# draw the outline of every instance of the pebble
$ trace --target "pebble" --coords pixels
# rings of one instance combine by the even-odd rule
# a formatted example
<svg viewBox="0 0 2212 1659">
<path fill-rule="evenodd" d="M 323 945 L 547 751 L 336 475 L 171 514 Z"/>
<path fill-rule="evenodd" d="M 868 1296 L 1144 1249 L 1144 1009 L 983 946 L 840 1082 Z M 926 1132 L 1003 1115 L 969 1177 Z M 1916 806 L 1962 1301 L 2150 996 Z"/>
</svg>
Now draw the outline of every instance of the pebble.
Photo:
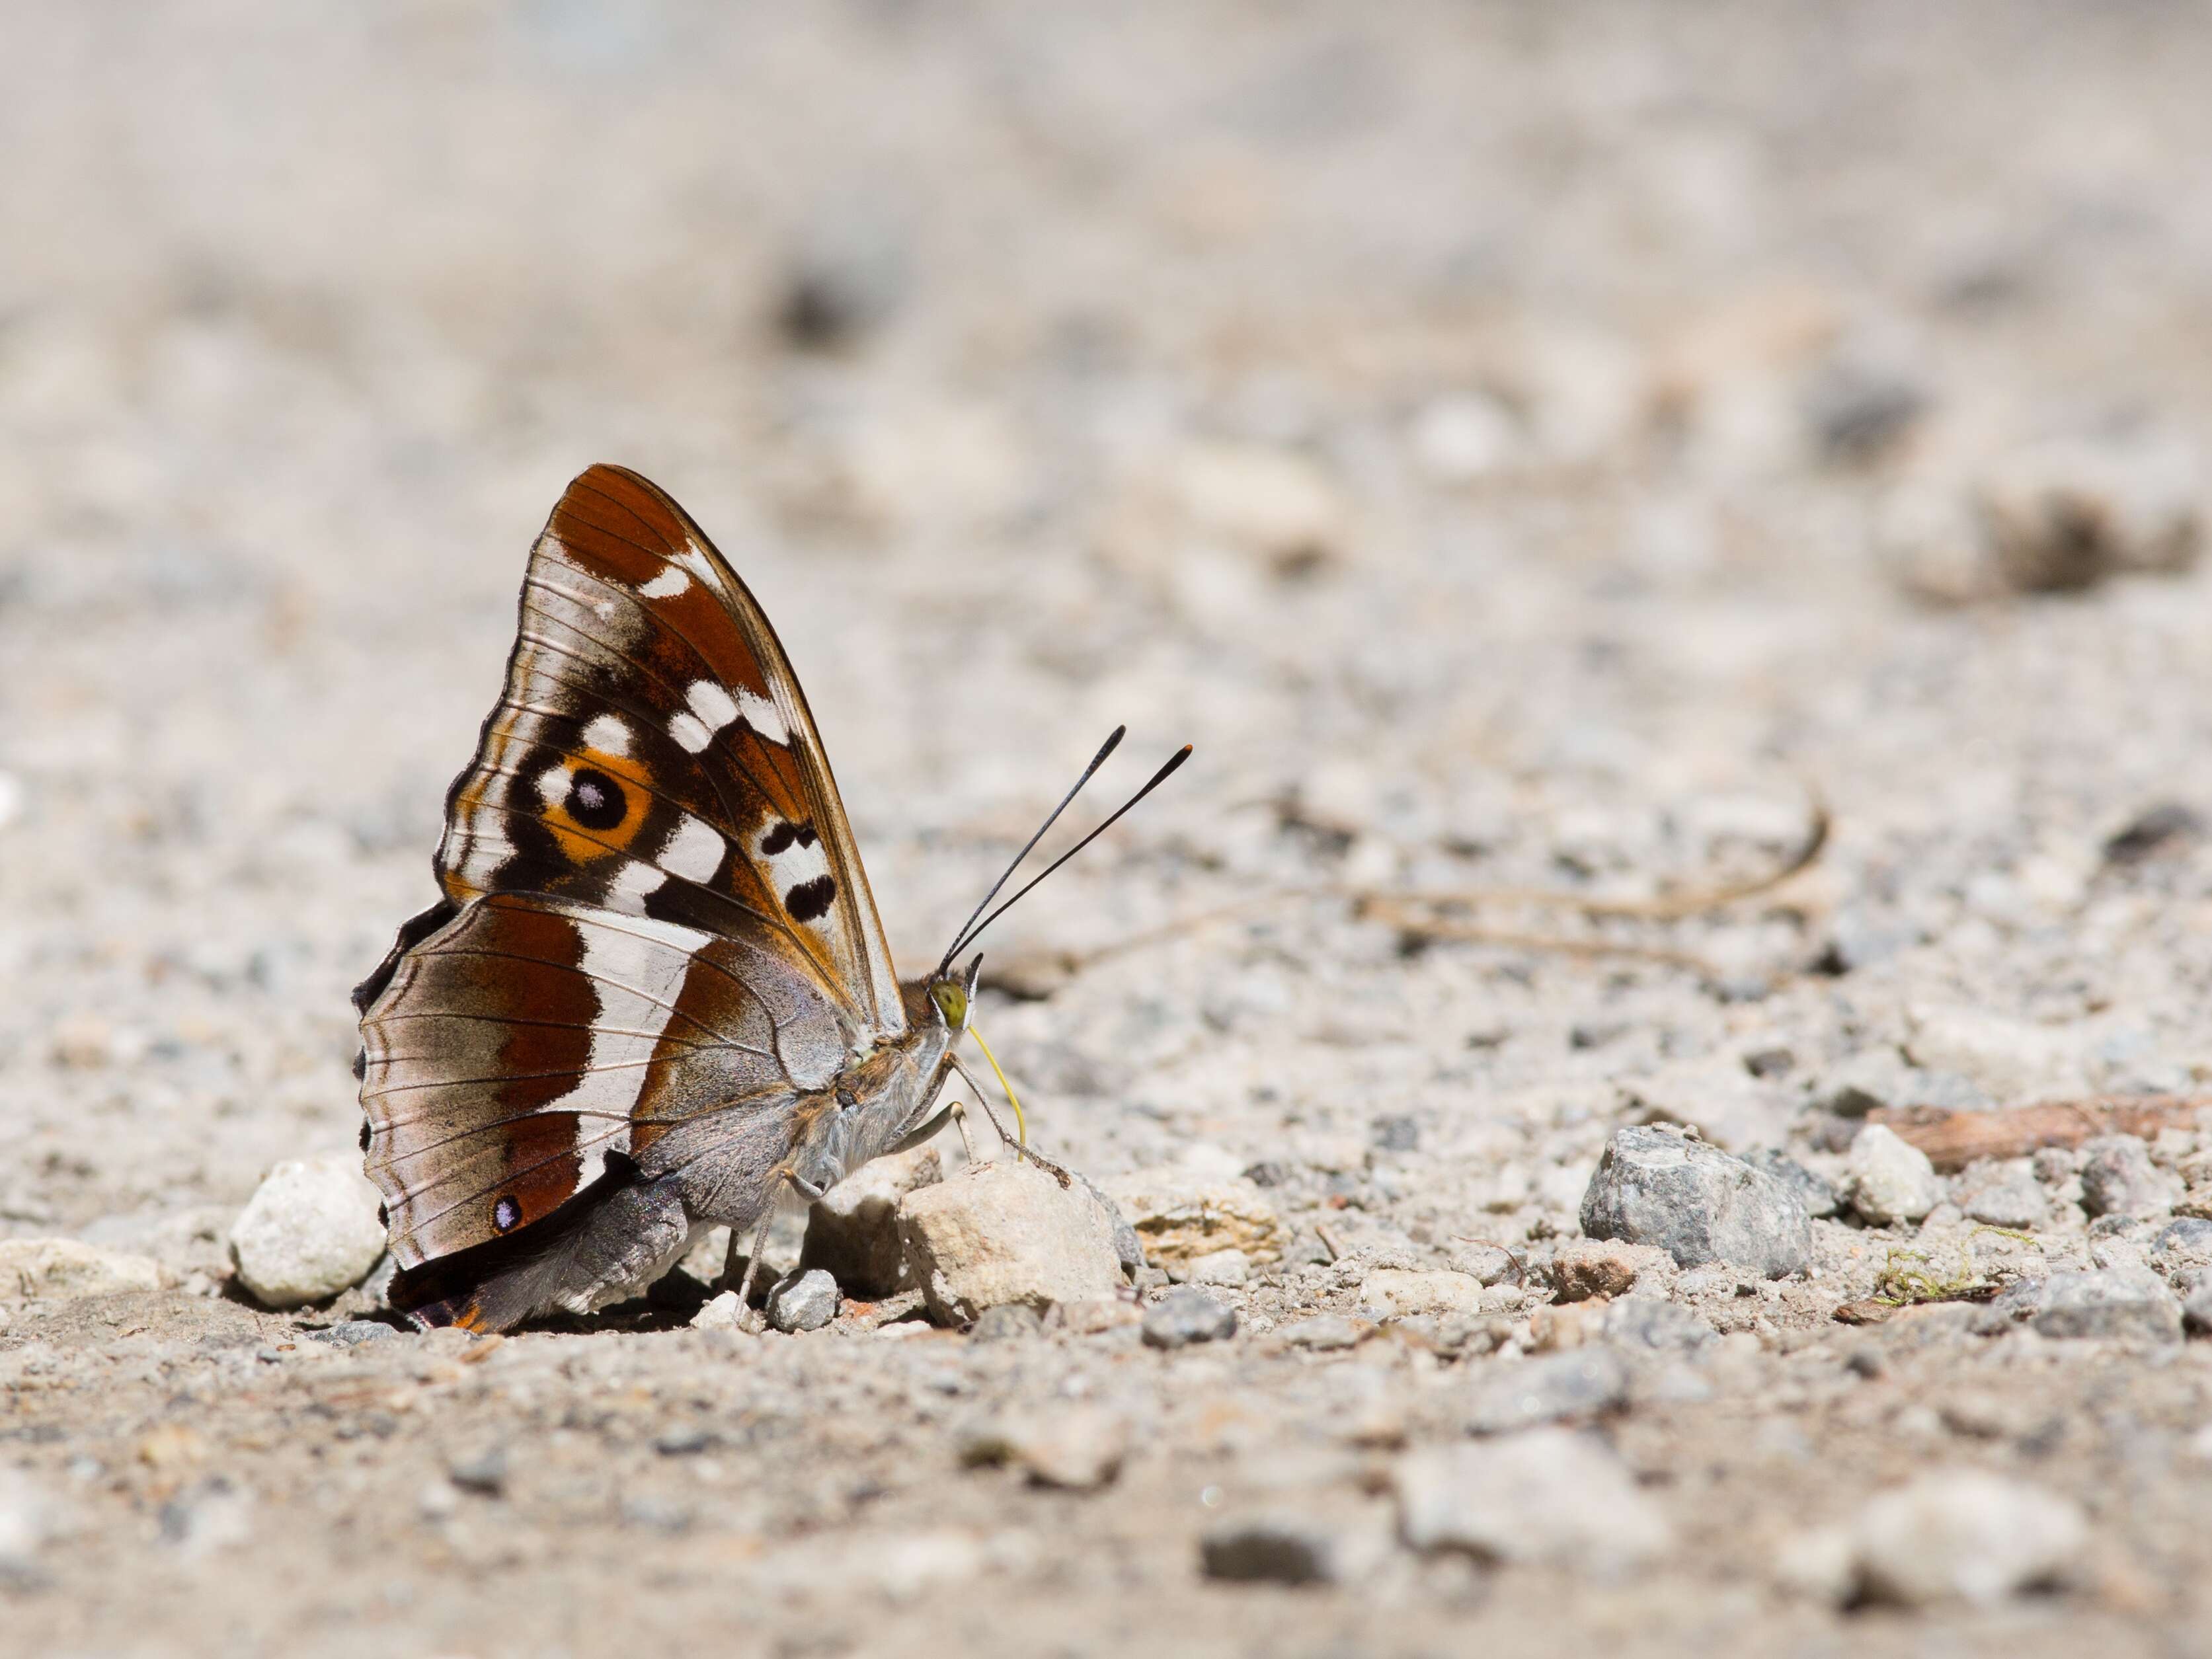
<svg viewBox="0 0 2212 1659">
<path fill-rule="evenodd" d="M 1628 1126 L 1613 1134 L 1581 1202 L 1581 1228 L 1590 1237 L 1651 1245 L 1667 1251 L 1684 1268 L 1722 1261 L 1771 1279 L 1803 1268 L 1811 1255 L 1811 1228 L 1802 1201 L 1790 1185 L 1711 1146 L 1656 1127 Z"/>
<path fill-rule="evenodd" d="M 1188 1265 L 1185 1273 L 1186 1282 L 1230 1288 L 1242 1287 L 1249 1282 L 1251 1272 L 1250 1260 L 1242 1250 L 1232 1247 L 1194 1258 Z"/>
<path fill-rule="evenodd" d="M 1250 1261 L 1278 1260 L 1288 1237 L 1273 1206 L 1259 1186 L 1243 1178 L 1209 1179 L 1172 1166 L 1144 1170 L 1109 1183 L 1107 1189 L 1143 1244 L 1146 1258 L 1157 1267 L 1186 1269 L 1194 1260 L 1228 1249 L 1240 1249 Z"/>
<path fill-rule="evenodd" d="M 1340 1583 L 1356 1575 L 1358 1554 L 1344 1534 L 1300 1514 L 1283 1512 L 1220 1523 L 1200 1538 L 1201 1563 L 1206 1577 L 1228 1582 L 1308 1585 Z"/>
<path fill-rule="evenodd" d="M 1103 1407 L 1062 1403 L 1045 1412 L 1012 1414 L 969 1432 L 961 1443 L 961 1460 L 970 1466 L 1013 1464 L 1024 1468 L 1033 1484 L 1067 1491 L 1091 1491 L 1109 1483 L 1119 1472 L 1128 1448 L 1128 1423 L 1118 1413 Z"/>
<path fill-rule="evenodd" d="M 1016 1302 L 1036 1309 L 1110 1295 L 1124 1279 L 1109 1216 L 1085 1190 L 1066 1188 L 1031 1164 L 1002 1163 L 974 1168 L 957 1178 L 915 1190 L 902 1201 L 898 1224 L 911 1271 L 933 1318 L 945 1325 L 968 1325 L 990 1308 Z"/>
<path fill-rule="evenodd" d="M 736 1290 L 728 1290 L 714 1296 L 695 1314 L 690 1322 L 690 1328 L 696 1329 L 735 1329 L 742 1328 L 744 1310 Z"/>
<path fill-rule="evenodd" d="M 504 1492 L 509 1472 L 508 1458 L 503 1449 L 495 1448 L 455 1462 L 448 1466 L 448 1479 L 457 1488 L 489 1497 L 498 1497 Z"/>
<path fill-rule="evenodd" d="M 826 1271 L 846 1292 L 860 1297 L 881 1298 L 905 1290 L 905 1259 L 898 1228 L 898 1207 L 908 1194 L 942 1181 L 942 1163 L 933 1146 L 869 1161 L 831 1188 L 810 1206 L 799 1267 Z"/>
<path fill-rule="evenodd" d="M 1468 1409 L 1467 1428 L 1476 1434 L 1501 1434 L 1572 1419 L 1591 1418 L 1619 1408 L 1626 1402 L 1630 1381 L 1627 1369 L 1617 1352 L 1603 1345 L 1587 1345 L 1498 1368 L 1478 1383 Z"/>
<path fill-rule="evenodd" d="M 2043 1225 L 2049 1214 L 2048 1199 L 2040 1186 L 2029 1173 L 2002 1173 L 1960 1195 L 1961 1207 L 1970 1219 L 1991 1226 L 2031 1231 Z"/>
<path fill-rule="evenodd" d="M 2185 571 L 2198 557 L 2204 535 L 2195 456 L 2178 440 L 2140 434 L 2050 438 L 2026 446 L 1994 463 L 1979 480 L 1975 493 L 1988 542 L 2004 580 L 2015 590 L 2035 592 L 2081 589 L 2124 571 Z"/>
<path fill-rule="evenodd" d="M 1613 1453 L 1588 1434 L 1557 1428 L 1536 1428 L 1480 1443 L 1413 1452 L 1401 1459 L 1394 1473 L 1401 1536 L 1418 1552 L 1459 1551 L 1486 1561 L 1559 1566 L 1599 1577 L 1616 1576 L 1666 1552 L 1672 1533 L 1664 1514 Z"/>
<path fill-rule="evenodd" d="M 112 1251 L 70 1239 L 36 1238 L 0 1241 L 0 1301 L 65 1300 L 160 1289 L 162 1282 L 161 1266 L 151 1258 Z"/>
<path fill-rule="evenodd" d="M 1625 1348 L 1658 1351 L 1692 1351 L 1709 1346 L 1718 1339 L 1711 1325 L 1693 1310 L 1659 1298 L 1638 1297 L 1616 1301 L 1604 1310 L 1599 1329 L 1604 1340 Z"/>
<path fill-rule="evenodd" d="M 1656 1248 L 1609 1240 L 1569 1240 L 1562 1243 L 1554 1256 L 1549 1276 L 1558 1300 L 1564 1303 L 1625 1296 L 1644 1274 L 1662 1275 L 1671 1264 L 1671 1258 Z"/>
<path fill-rule="evenodd" d="M 1337 1352 L 1352 1348 L 1374 1329 L 1370 1325 L 1340 1315 L 1322 1314 L 1300 1321 L 1280 1329 L 1277 1334 L 1289 1346 L 1313 1352 Z"/>
<path fill-rule="evenodd" d="M 1498 1292 L 1488 1291 L 1476 1276 L 1448 1269 L 1429 1270 L 1380 1267 L 1370 1269 L 1360 1281 L 1362 1304 L 1398 1316 L 1474 1314 L 1497 1311 L 1504 1305 Z"/>
<path fill-rule="evenodd" d="M 979 1341 L 1018 1340 L 1041 1334 L 1044 1322 L 1036 1310 L 1019 1304 L 1009 1304 L 987 1310 L 969 1329 L 971 1338 Z"/>
<path fill-rule="evenodd" d="M 2196 810 L 2184 802 L 2167 800 L 2148 805 L 2110 835 L 2101 846 L 2102 855 L 2106 863 L 2124 866 L 2137 864 L 2179 844 L 2202 840 L 2207 832 L 2207 823 Z"/>
<path fill-rule="evenodd" d="M 2053 1273 L 2043 1285 L 2039 1304 L 2028 1321 L 2039 1334 L 2055 1339 L 2095 1338 L 2140 1339 L 2161 1343 L 2179 1340 L 2182 1332 L 2182 1309 L 2162 1279 L 2147 1268 L 2120 1267 L 2096 1271 Z"/>
<path fill-rule="evenodd" d="M 2190 1293 L 2183 1303 L 2182 1309 L 2185 1328 L 2191 1335 L 2201 1336 L 2212 1335 L 2212 1279 L 2207 1279 Z"/>
<path fill-rule="evenodd" d="M 1328 556 L 1340 549 L 1346 533 L 1347 506 L 1334 483 L 1315 464 L 1294 451 L 1270 445 L 1208 441 L 1187 445 L 1176 459 L 1169 481 L 1176 502 L 1195 529 L 1207 538 L 1246 549 L 1276 562 Z"/>
<path fill-rule="evenodd" d="M 364 1279 L 385 1251 L 385 1229 L 378 1218 L 379 1194 L 351 1157 L 329 1157 L 276 1164 L 256 1190 L 230 1230 L 230 1251 L 241 1285 L 265 1307 L 288 1310 L 333 1297 Z"/>
<path fill-rule="evenodd" d="M 305 1334 L 313 1339 L 341 1347 L 349 1347 L 391 1338 L 399 1334 L 394 1328 L 378 1321 L 368 1320 L 347 1320 L 322 1329 L 310 1330 Z"/>
<path fill-rule="evenodd" d="M 1236 1310 L 1194 1289 L 1185 1287 L 1173 1290 L 1144 1313 L 1141 1338 L 1146 1346 L 1170 1351 L 1194 1344 L 1224 1340 L 1233 1335 L 1238 1327 Z"/>
<path fill-rule="evenodd" d="M 2057 1577 L 2077 1559 L 2087 1539 L 2087 1522 L 2076 1504 L 2035 1486 L 1979 1471 L 1961 1470 L 1930 1474 L 1869 1502 L 1850 1528 L 1857 1591 L 1869 1599 L 1916 1607 L 1956 1601 L 1986 1607 Z"/>
<path fill-rule="evenodd" d="M 840 1304 L 839 1284 L 828 1272 L 817 1268 L 799 1270 L 777 1281 L 769 1293 L 766 1308 L 768 1320 L 773 1329 L 789 1334 L 819 1330 L 836 1318 Z"/>
<path fill-rule="evenodd" d="M 2108 1215 L 2139 1218 L 2163 1213 L 2179 1200 L 2184 1188 L 2179 1177 L 2151 1164 L 2148 1145 L 2136 1135 L 2116 1134 L 2094 1138 L 2081 1144 L 2079 1172 L 2083 1211 L 2092 1218 Z"/>
<path fill-rule="evenodd" d="M 1943 1186 L 1927 1156 L 1886 1127 L 1870 1124 L 1856 1135 L 1848 1155 L 1844 1194 L 1854 1212 L 1871 1225 L 1884 1226 L 1923 1219 L 1943 1200 Z"/>
</svg>

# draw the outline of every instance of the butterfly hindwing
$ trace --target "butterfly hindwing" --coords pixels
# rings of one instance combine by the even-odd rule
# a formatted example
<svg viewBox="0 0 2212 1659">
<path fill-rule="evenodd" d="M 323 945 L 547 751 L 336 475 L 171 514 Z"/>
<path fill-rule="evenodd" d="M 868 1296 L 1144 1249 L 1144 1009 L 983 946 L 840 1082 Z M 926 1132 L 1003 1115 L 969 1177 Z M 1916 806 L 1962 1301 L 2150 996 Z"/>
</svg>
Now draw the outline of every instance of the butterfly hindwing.
<svg viewBox="0 0 2212 1659">
<path fill-rule="evenodd" d="M 477 756 L 451 791 L 437 867 L 448 902 L 459 906 L 485 893 L 535 892 L 723 936 L 780 934 L 869 1037 L 896 1036 L 905 1023 L 896 978 L 861 864 L 803 692 L 760 606 L 686 514 L 652 483 L 620 468 L 598 465 L 581 475 L 566 490 L 531 557 L 505 690 L 483 729 Z"/>
<path fill-rule="evenodd" d="M 542 1221 L 604 1180 L 618 1186 L 635 1170 L 665 1173 L 662 1140 L 694 1120 L 718 1114 L 714 1140 L 761 1136 L 760 1178 L 787 1145 L 791 1103 L 830 1084 L 846 1058 L 844 1029 L 825 991 L 769 941 L 720 937 L 662 921 L 529 896 L 495 895 L 474 900 L 405 956 L 364 1015 L 362 1098 L 368 1119 L 368 1168 L 386 1196 L 392 1251 L 405 1270 L 519 1231 Z"/>
</svg>

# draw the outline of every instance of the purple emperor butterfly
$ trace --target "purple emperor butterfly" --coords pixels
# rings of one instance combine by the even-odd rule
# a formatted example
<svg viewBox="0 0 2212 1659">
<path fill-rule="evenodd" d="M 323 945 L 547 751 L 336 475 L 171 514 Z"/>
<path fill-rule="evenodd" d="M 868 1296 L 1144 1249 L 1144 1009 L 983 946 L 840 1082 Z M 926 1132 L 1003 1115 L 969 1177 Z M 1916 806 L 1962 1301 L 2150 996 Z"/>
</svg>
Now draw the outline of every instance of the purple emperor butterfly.
<svg viewBox="0 0 2212 1659">
<path fill-rule="evenodd" d="M 898 981 L 837 788 L 795 674 L 757 601 L 680 507 L 638 474 L 601 465 L 571 483 L 532 553 L 504 692 L 483 725 L 475 758 L 451 787 L 435 867 L 442 897 L 403 926 L 386 960 L 357 989 L 366 1169 L 383 1195 L 398 1305 L 419 1323 L 499 1331 L 548 1312 L 588 1312 L 650 1284 L 706 1225 L 762 1225 L 786 1190 L 811 1199 L 867 1160 L 927 1138 L 945 1121 L 936 1105 L 968 1023 L 981 958 L 956 970 L 953 958 L 1006 907 L 984 914 L 1010 866 L 929 976 Z M 1187 746 L 1120 811 L 1125 811 L 1188 756 Z"/>
</svg>

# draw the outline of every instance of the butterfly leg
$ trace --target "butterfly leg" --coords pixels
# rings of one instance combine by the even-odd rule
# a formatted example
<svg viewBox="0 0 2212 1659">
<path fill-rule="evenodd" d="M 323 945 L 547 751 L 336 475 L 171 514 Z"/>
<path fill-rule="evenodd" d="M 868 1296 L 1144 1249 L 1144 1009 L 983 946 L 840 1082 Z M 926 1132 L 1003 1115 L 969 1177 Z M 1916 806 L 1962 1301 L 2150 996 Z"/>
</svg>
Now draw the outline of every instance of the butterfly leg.
<svg viewBox="0 0 2212 1659">
<path fill-rule="evenodd" d="M 963 1103 L 955 1100 L 947 1109 L 961 1139 L 967 1162 L 972 1166 L 978 1162 L 967 1119 L 967 1112 Z"/>
<path fill-rule="evenodd" d="M 738 1290 L 738 1303 L 737 1315 L 738 1328 L 750 1333 L 761 1328 L 754 1324 L 750 1300 L 751 1290 L 760 1267 L 768 1236 L 776 1213 L 776 1205 L 772 1200 L 767 1206 L 753 1236 L 746 1267 Z M 765 1313 L 761 1316 L 762 1326 L 765 1324 Z M 733 1234 L 732 1245 L 734 1249 L 736 1237 Z"/>
</svg>

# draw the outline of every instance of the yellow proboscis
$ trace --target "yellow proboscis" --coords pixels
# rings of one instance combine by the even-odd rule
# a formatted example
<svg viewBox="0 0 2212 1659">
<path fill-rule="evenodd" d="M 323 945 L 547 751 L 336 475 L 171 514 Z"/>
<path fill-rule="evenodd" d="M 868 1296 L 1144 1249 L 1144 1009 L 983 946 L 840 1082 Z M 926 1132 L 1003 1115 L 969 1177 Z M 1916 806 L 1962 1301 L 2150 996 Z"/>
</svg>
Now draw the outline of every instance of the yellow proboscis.
<svg viewBox="0 0 2212 1659">
<path fill-rule="evenodd" d="M 1026 1129 L 1024 1111 L 1016 1095 L 990 1048 L 971 1021 L 967 1027 L 968 1034 L 974 1037 L 989 1065 L 1016 1117 L 1017 1126 L 1017 1148 L 1022 1149 L 1026 1147 Z"/>
</svg>

